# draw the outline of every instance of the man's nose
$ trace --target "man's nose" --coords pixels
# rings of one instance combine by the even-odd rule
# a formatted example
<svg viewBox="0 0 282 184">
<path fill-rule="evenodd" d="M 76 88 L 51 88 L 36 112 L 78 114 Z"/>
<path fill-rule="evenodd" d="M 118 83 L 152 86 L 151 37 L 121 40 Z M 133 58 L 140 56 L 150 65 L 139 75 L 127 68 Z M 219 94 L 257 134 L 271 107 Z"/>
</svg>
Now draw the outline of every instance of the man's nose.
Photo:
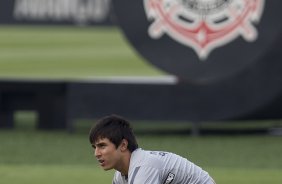
<svg viewBox="0 0 282 184">
<path fill-rule="evenodd" d="M 99 149 L 96 148 L 94 152 L 95 157 L 99 158 L 97 157 L 101 156 L 101 154 L 99 150 Z"/>
</svg>

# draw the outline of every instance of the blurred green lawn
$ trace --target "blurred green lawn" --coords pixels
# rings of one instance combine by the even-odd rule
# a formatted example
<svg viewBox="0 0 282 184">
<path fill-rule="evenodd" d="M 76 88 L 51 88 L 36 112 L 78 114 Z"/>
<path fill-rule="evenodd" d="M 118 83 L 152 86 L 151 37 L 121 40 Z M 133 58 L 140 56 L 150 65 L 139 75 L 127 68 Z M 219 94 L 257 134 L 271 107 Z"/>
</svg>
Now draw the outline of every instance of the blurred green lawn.
<svg viewBox="0 0 282 184">
<path fill-rule="evenodd" d="M 1 142 L 0 153 L 0 179 L 1 183 L 17 184 L 36 184 L 40 183 L 45 184 L 53 183 L 84 184 L 91 183 L 106 184 L 111 182 L 113 171 L 105 172 L 99 168 L 92 153 L 92 149 L 88 141 L 88 134 L 86 130 L 78 133 L 70 134 L 65 132 L 55 131 L 51 132 L 21 129 L 15 130 L 0 130 L 0 137 Z M 263 184 L 267 183 L 276 184 L 281 184 L 282 178 L 282 146 L 281 148 L 282 137 L 264 136 L 212 136 L 194 137 L 182 135 L 164 135 L 160 136 L 138 135 L 140 147 L 146 149 L 172 151 L 184 156 L 196 163 L 208 171 L 214 177 L 218 184 L 222 183 L 225 184 Z"/>
<path fill-rule="evenodd" d="M 35 129 L 34 120 L 23 116 L 16 117 L 17 124 L 15 130 L 0 130 L 0 179 L 1 183 L 18 184 L 36 184 L 40 183 L 45 184 L 55 183 L 82 184 L 92 183 L 103 184 L 111 183 L 113 171 L 105 172 L 99 168 L 93 154 L 92 149 L 88 141 L 88 132 L 91 126 L 91 122 L 78 121 L 84 126 L 77 126 L 77 131 L 72 134 L 62 131 L 40 131 Z M 214 177 L 218 184 L 263 184 L 267 183 L 276 184 L 281 184 L 282 178 L 281 172 L 282 170 L 282 136 L 257 135 L 217 136 L 219 135 L 194 137 L 187 135 L 168 134 L 160 135 L 146 135 L 138 133 L 150 128 L 139 124 L 133 123 L 135 128 L 140 147 L 145 149 L 170 151 L 181 155 L 201 166 L 206 170 Z M 188 126 L 183 123 L 182 128 Z M 170 126 L 175 128 L 173 122 Z M 179 123 L 178 128 L 182 129 Z"/>
<path fill-rule="evenodd" d="M 161 76 L 165 74 L 144 61 L 129 45 L 124 39 L 117 28 L 61 27 L 32 27 L 0 26 L 0 78 L 34 78 L 73 79 L 109 76 Z M 59 183 L 78 184 L 86 184 L 90 183 L 101 184 L 111 183 L 113 171 L 104 172 L 97 165 L 88 142 L 88 136 L 89 124 L 85 124 L 80 130 L 72 134 L 62 131 L 36 131 L 31 119 L 20 117 L 19 121 L 24 123 L 20 125 L 14 130 L 0 130 L 0 183 L 6 184 L 54 184 Z M 186 135 L 144 135 L 138 134 L 139 143 L 144 149 L 171 151 L 184 156 L 207 170 L 214 177 L 218 184 L 282 184 L 282 179 L 282 137 L 266 135 L 260 136 L 211 136 L 193 137 Z M 153 121 L 148 125 L 136 124 L 137 129 L 145 131 L 149 128 L 157 128 Z M 170 129 L 181 129 L 187 125 L 166 124 L 161 126 Z M 237 127 L 232 124 L 232 128 Z M 79 122 L 76 124 L 84 124 Z M 257 124 L 254 126 L 262 126 Z"/>
<path fill-rule="evenodd" d="M 158 69 L 147 62 L 139 55 L 135 51 L 124 38 L 121 32 L 116 27 L 71 27 L 59 26 L 55 27 L 41 26 L 0 26 L 0 78 L 41 78 L 64 79 L 90 78 L 108 76 L 160 76 L 165 74 Z"/>
</svg>

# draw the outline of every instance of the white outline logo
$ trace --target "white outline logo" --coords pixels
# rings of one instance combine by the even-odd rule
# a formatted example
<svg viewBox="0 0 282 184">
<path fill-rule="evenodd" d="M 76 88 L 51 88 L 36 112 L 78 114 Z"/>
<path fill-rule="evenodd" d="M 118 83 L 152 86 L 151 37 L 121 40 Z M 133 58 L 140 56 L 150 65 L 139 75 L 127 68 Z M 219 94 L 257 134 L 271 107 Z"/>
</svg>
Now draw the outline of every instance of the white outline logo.
<svg viewBox="0 0 282 184">
<path fill-rule="evenodd" d="M 259 22 L 264 8 L 264 0 L 144 0 L 145 11 L 149 20 L 153 21 L 148 30 L 150 37 L 154 39 L 158 39 L 166 34 L 176 41 L 193 49 L 198 55 L 200 60 L 205 60 L 213 49 L 224 45 L 241 36 L 248 42 L 256 41 L 258 34 L 254 24 Z"/>
<path fill-rule="evenodd" d="M 175 175 L 176 174 L 174 174 L 170 172 L 169 172 L 167 177 L 164 183 L 165 184 L 169 184 L 173 182 Z"/>
</svg>

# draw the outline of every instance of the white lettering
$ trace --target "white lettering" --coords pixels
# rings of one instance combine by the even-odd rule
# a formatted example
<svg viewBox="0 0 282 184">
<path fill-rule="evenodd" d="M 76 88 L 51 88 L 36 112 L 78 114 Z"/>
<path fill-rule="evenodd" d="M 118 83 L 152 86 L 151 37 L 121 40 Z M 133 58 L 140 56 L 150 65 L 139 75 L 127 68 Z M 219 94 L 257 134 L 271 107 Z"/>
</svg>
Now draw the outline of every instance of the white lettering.
<svg viewBox="0 0 282 184">
<path fill-rule="evenodd" d="M 108 18 L 110 10 L 110 6 L 111 0 L 15 0 L 15 4 L 13 13 L 15 20 L 39 21 L 72 21 L 78 24 L 86 24 L 90 22 L 97 22 L 95 23 L 101 22 Z"/>
</svg>

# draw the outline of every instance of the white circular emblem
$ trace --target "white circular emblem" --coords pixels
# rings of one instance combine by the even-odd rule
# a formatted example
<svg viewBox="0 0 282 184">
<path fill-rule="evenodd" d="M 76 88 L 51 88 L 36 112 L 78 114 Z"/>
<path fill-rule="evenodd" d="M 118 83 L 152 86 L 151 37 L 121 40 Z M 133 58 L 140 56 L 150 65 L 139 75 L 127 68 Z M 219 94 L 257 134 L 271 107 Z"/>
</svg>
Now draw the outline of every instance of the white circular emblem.
<svg viewBox="0 0 282 184">
<path fill-rule="evenodd" d="M 253 23 L 258 23 L 262 14 L 264 6 L 264 0 L 143 0 L 145 9 L 148 19 L 153 21 L 148 30 L 150 37 L 154 39 L 158 39 L 166 34 L 176 41 L 194 49 L 201 60 L 205 60 L 213 49 L 225 45 L 241 35 L 247 42 L 255 41 L 258 35 L 257 31 Z"/>
</svg>

